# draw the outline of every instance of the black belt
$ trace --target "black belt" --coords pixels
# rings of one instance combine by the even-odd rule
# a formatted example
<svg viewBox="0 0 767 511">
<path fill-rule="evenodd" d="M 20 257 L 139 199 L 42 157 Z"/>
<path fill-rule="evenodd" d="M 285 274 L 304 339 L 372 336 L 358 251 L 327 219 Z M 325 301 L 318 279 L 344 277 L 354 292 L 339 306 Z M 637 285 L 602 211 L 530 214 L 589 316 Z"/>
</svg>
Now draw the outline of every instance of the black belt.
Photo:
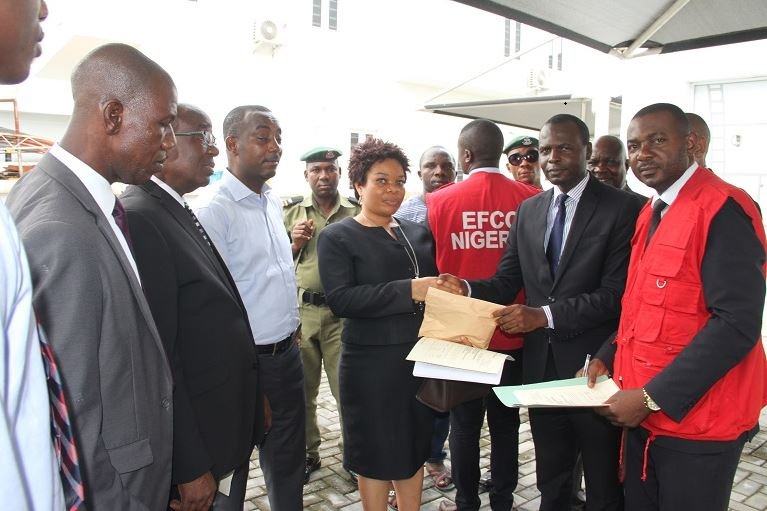
<svg viewBox="0 0 767 511">
<path fill-rule="evenodd" d="M 311 304 L 317 306 L 326 305 L 326 298 L 323 293 L 313 292 L 308 290 L 304 290 L 301 296 L 302 303 L 307 304 Z"/>
<path fill-rule="evenodd" d="M 256 351 L 258 355 L 267 354 L 271 354 L 275 355 L 283 352 L 287 350 L 290 346 L 292 342 L 295 342 L 295 338 L 296 332 L 292 332 L 290 336 L 278 342 L 272 344 L 260 345 L 256 345 Z"/>
</svg>

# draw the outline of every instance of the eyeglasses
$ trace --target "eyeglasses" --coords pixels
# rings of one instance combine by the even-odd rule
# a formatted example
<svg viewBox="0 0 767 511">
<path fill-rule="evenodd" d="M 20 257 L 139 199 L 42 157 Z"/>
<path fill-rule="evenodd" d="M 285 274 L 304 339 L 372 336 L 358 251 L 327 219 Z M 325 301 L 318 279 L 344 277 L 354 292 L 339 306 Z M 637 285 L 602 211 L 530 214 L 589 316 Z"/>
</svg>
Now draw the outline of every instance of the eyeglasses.
<svg viewBox="0 0 767 511">
<path fill-rule="evenodd" d="M 216 139 L 212 132 L 205 130 L 207 131 L 179 132 L 174 133 L 177 136 L 195 136 L 200 137 L 205 147 L 215 146 L 216 142 Z"/>
<path fill-rule="evenodd" d="M 523 162 L 521 161 L 526 160 L 531 163 L 537 162 L 539 158 L 539 152 L 534 150 L 526 153 L 527 154 L 516 153 L 509 156 L 508 159 L 509 163 L 514 166 L 519 166 Z"/>
</svg>

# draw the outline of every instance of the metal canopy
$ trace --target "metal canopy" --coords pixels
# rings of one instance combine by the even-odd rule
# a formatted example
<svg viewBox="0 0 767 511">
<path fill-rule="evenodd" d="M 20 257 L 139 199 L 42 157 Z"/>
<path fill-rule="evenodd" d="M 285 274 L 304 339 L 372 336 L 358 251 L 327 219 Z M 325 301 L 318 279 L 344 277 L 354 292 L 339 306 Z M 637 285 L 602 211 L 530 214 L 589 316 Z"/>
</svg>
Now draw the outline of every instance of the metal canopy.
<svg viewBox="0 0 767 511">
<path fill-rule="evenodd" d="M 584 98 L 573 98 L 569 95 L 522 98 L 513 98 L 494 100 L 456 103 L 430 104 L 423 106 L 426 110 L 436 113 L 474 119 L 485 118 L 500 123 L 536 131 L 552 116 L 561 113 L 569 113 L 585 120 L 592 132 L 594 120 L 591 108 L 591 100 Z"/>
<path fill-rule="evenodd" d="M 454 0 L 543 30 L 607 53 L 626 58 L 649 54 L 666 53 L 755 40 L 767 38 L 767 1 L 763 0 L 589 0 Z"/>
</svg>

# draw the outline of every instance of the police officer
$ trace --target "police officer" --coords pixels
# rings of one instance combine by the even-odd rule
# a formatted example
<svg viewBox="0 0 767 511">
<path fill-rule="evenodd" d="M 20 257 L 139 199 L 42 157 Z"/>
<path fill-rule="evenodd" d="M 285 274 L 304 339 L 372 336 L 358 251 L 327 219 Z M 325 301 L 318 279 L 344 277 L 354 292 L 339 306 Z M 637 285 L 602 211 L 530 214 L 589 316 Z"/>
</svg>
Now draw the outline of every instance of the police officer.
<svg viewBox="0 0 767 511">
<path fill-rule="evenodd" d="M 527 136 L 519 136 L 514 139 L 504 148 L 503 153 L 508 157 L 507 169 L 511 172 L 514 179 L 521 182 L 539 189 L 542 189 L 538 147 L 538 138 Z"/>
<path fill-rule="evenodd" d="M 310 474 L 321 467 L 319 448 L 321 441 L 316 415 L 317 399 L 323 362 L 332 394 L 338 403 L 338 365 L 341 347 L 341 320 L 334 316 L 326 304 L 324 292 L 319 278 L 317 248 L 317 238 L 321 230 L 327 225 L 358 214 L 361 208 L 355 200 L 342 197 L 338 192 L 339 177 L 341 172 L 337 161 L 342 152 L 329 147 L 317 147 L 306 152 L 300 159 L 306 162 L 304 176 L 312 191 L 311 195 L 294 197 L 284 202 L 284 224 L 290 237 L 298 288 L 298 298 L 302 327 L 301 354 L 304 370 L 304 377 L 306 412 L 306 453 L 305 484 L 309 479 Z"/>
</svg>

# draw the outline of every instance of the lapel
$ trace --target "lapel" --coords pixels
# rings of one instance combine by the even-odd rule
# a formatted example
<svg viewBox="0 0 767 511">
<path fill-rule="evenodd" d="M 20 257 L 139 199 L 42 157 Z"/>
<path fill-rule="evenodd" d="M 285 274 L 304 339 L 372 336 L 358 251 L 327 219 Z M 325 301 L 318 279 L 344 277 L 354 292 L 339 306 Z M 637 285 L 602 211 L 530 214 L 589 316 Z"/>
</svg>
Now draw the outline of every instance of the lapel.
<svg viewBox="0 0 767 511">
<path fill-rule="evenodd" d="M 226 285 L 230 293 L 234 297 L 239 299 L 239 295 L 236 291 L 235 285 L 222 260 L 214 247 L 206 242 L 197 228 L 192 218 L 183 206 L 174 198 L 151 180 L 140 186 L 143 190 L 160 203 L 160 205 L 179 225 L 190 237 L 200 250 L 214 269 L 220 278 Z"/>
<path fill-rule="evenodd" d="M 44 172 L 53 180 L 57 182 L 80 203 L 83 209 L 89 214 L 93 216 L 96 226 L 117 259 L 123 272 L 127 278 L 136 301 L 146 324 L 152 335 L 154 343 L 163 356 L 168 375 L 170 378 L 171 372 L 160 337 L 155 325 L 152 315 L 140 284 L 133 269 L 108 221 L 90 193 L 75 174 L 67 167 L 57 159 L 51 155 L 46 154 L 38 165 L 38 169 Z"/>
<path fill-rule="evenodd" d="M 590 177 L 580 199 L 567 236 L 556 274 L 554 280 L 554 286 L 557 285 L 574 254 L 579 242 L 595 211 L 599 202 L 599 199 L 594 178 Z"/>
<path fill-rule="evenodd" d="M 541 283 L 543 287 L 548 289 L 553 285 L 553 281 L 549 267 L 549 263 L 545 251 L 545 236 L 547 227 L 548 211 L 553 195 L 553 190 L 550 189 L 536 196 L 531 199 L 531 233 L 523 239 L 530 239 L 531 243 L 527 250 L 532 251 L 533 260 L 537 261 L 535 265 L 538 273 L 537 277 L 537 281 Z"/>
</svg>

